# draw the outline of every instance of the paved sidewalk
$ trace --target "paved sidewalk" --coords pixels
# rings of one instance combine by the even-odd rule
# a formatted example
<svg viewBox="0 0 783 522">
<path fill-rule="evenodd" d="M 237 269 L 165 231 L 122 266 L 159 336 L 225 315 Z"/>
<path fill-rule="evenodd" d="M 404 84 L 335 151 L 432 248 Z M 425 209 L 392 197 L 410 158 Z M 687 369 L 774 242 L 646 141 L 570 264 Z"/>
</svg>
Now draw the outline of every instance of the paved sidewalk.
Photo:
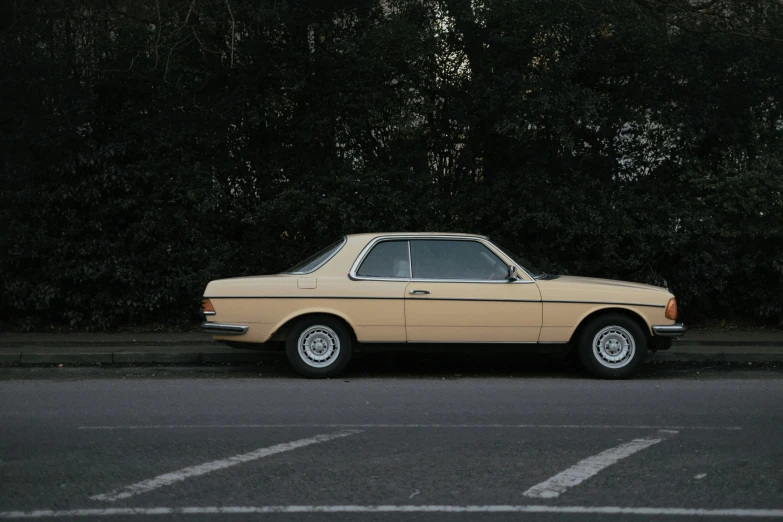
<svg viewBox="0 0 783 522">
<path fill-rule="evenodd" d="M 227 363 L 252 364 L 270 358 L 270 351 L 234 349 L 212 341 L 210 335 L 194 332 L 190 333 L 124 333 L 24 334 L 0 333 L 0 364 L 223 364 Z M 783 362 L 783 332 L 724 332 L 692 331 L 675 343 L 671 349 L 654 354 L 649 360 L 688 362 Z"/>
<path fill-rule="evenodd" d="M 133 333 L 122 333 L 66 333 L 62 334 L 48 333 L 0 333 L 0 349 L 6 346 L 11 346 L 84 345 L 158 345 L 163 346 L 201 344 L 212 344 L 211 335 L 200 332 L 176 333 L 159 333 L 155 332 Z"/>
</svg>

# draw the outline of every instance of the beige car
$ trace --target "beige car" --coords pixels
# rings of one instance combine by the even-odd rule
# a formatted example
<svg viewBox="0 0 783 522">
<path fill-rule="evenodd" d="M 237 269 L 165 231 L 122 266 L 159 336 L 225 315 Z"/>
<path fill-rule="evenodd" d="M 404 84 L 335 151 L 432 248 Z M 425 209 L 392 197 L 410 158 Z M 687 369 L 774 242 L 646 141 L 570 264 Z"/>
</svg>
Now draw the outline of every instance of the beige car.
<svg viewBox="0 0 783 522">
<path fill-rule="evenodd" d="M 201 327 L 217 340 L 250 343 L 284 341 L 291 366 L 306 377 L 328 377 L 336 375 L 348 365 L 354 347 L 378 343 L 508 343 L 525 350 L 565 354 L 574 348 L 590 374 L 605 378 L 627 378 L 642 365 L 648 351 L 669 348 L 672 338 L 684 334 L 686 327 L 676 322 L 677 306 L 674 296 L 664 288 L 628 282 L 538 273 L 518 257 L 481 235 L 425 233 L 351 234 L 281 274 L 216 280 L 206 286 L 202 310 L 207 320 Z"/>
</svg>

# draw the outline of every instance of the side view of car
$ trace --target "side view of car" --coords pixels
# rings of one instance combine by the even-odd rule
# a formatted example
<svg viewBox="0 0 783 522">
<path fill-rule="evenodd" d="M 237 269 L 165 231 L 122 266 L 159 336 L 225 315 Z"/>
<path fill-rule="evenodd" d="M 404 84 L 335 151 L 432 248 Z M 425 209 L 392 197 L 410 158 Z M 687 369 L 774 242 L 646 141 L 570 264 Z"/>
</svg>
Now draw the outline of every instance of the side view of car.
<svg viewBox="0 0 783 522">
<path fill-rule="evenodd" d="M 672 338 L 685 334 L 686 328 L 677 321 L 677 301 L 665 288 L 627 282 L 568 276 L 553 276 L 539 272 L 483 235 L 429 233 L 350 234 L 282 274 L 213 280 L 205 288 L 202 309 L 206 319 L 201 328 L 219 340 L 246 343 L 285 341 L 287 358 L 297 371 L 307 377 L 334 377 L 347 366 L 355 343 L 507 343 L 526 349 L 566 352 L 575 348 L 583 365 L 592 375 L 603 378 L 627 378 L 643 364 L 648 351 L 669 348 Z"/>
</svg>

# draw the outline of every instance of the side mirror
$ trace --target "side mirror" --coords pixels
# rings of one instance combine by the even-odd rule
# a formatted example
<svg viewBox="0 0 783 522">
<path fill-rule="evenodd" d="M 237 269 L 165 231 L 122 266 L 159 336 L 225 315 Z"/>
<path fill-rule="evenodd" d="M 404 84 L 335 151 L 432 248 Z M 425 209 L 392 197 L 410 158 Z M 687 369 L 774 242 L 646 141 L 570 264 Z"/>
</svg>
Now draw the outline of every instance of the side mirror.
<svg viewBox="0 0 783 522">
<path fill-rule="evenodd" d="M 508 268 L 507 279 L 509 281 L 515 281 L 518 279 L 516 266 L 512 265 L 511 264 Z"/>
</svg>

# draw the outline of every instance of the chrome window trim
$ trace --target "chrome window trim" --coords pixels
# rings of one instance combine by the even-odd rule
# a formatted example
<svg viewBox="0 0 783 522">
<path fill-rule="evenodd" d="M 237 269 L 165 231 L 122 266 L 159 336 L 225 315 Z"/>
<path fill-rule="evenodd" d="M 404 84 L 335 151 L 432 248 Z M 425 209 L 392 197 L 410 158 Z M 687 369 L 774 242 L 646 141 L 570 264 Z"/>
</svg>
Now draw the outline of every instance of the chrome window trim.
<svg viewBox="0 0 783 522">
<path fill-rule="evenodd" d="M 408 251 L 409 259 L 409 274 L 411 278 L 413 273 L 412 268 L 412 260 L 411 245 L 411 241 L 407 240 Z"/>
<path fill-rule="evenodd" d="M 441 283 L 468 283 L 499 284 L 535 284 L 535 280 L 529 272 L 515 262 L 501 249 L 485 237 L 475 236 L 442 235 L 435 234 L 431 235 L 424 235 L 408 236 L 404 235 L 392 236 L 376 236 L 362 249 L 351 267 L 348 275 L 349 279 L 357 281 L 393 281 L 397 282 L 406 281 Z M 518 271 L 525 274 L 530 280 L 520 279 L 515 281 L 501 280 L 438 279 L 412 278 L 412 257 L 410 251 L 410 241 L 417 240 L 438 240 L 471 241 L 479 243 L 487 247 L 495 254 L 500 253 L 501 261 L 504 256 L 508 263 L 516 267 Z M 408 241 L 410 270 L 411 278 L 399 278 L 358 276 L 356 273 L 363 260 L 376 244 L 385 241 L 395 241 Z"/>
<path fill-rule="evenodd" d="M 347 237 L 348 236 L 344 235 L 341 243 L 338 247 L 332 254 L 319 264 L 311 270 L 307 271 L 289 272 L 282 272 L 282 274 L 289 275 L 304 275 L 313 273 L 319 269 L 332 259 L 335 255 L 341 251 L 343 247 L 347 244 Z"/>
</svg>

